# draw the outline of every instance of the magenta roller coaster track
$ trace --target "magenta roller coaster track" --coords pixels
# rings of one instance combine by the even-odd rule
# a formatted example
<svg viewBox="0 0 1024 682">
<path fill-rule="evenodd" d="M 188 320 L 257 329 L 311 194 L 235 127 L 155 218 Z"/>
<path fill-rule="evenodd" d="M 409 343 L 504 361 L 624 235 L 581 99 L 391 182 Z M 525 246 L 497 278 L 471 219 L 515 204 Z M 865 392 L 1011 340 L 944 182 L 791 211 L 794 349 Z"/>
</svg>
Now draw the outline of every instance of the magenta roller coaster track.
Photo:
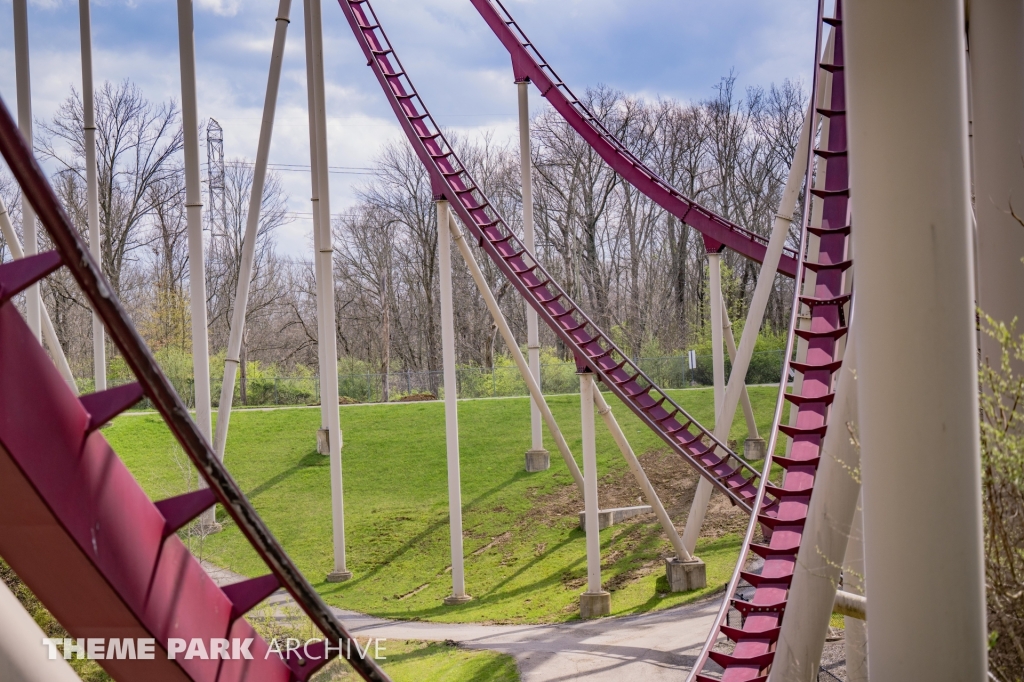
<svg viewBox="0 0 1024 682">
<path fill-rule="evenodd" d="M 646 376 L 577 305 L 527 249 L 502 218 L 463 165 L 421 99 L 396 54 L 368 0 L 338 0 L 410 143 L 429 173 L 435 198 L 447 199 L 480 246 L 537 313 L 574 353 L 579 366 L 589 368 L 645 423 L 675 451 L 735 503 L 750 513 L 760 474 L 703 427 Z"/>
<path fill-rule="evenodd" d="M 781 488 L 766 482 L 755 501 L 756 517 L 751 519 L 741 552 L 716 621 L 689 678 L 689 682 L 718 682 L 707 674 L 710 661 L 722 669 L 721 682 L 765 682 L 774 660 L 816 476 L 845 347 L 840 341 L 847 335 L 853 292 L 845 273 L 853 264 L 849 258 L 851 225 L 843 35 L 841 0 L 836 0 L 834 17 L 824 17 L 824 0 L 819 0 L 812 102 L 822 86 L 822 73 L 828 73 L 832 84 L 818 113 L 829 121 L 826 143 L 823 136 L 809 152 L 820 159 L 817 168 L 809 161 L 806 182 L 822 205 L 820 224 L 811 225 L 810 202 L 806 202 L 802 246 L 811 234 L 819 239 L 816 256 L 811 248 L 799 266 L 788 342 L 791 350 L 795 335 L 808 343 L 804 361 L 791 363 L 787 352 L 783 377 L 791 366 L 804 377 L 800 388 L 789 394 L 781 385 L 764 467 L 767 473 L 775 463 L 785 471 Z M 832 26 L 833 48 L 831 58 L 821 62 L 823 25 Z M 788 457 L 773 456 L 779 431 L 793 439 Z M 796 411 L 796 420 L 789 426 L 781 423 L 783 400 L 788 400 Z M 744 571 L 749 552 L 758 555 L 764 562 L 759 572 Z M 802 303 L 810 309 L 810 324 L 798 329 L 796 313 Z M 713 649 L 721 633 L 734 644 L 731 653 Z M 813 273 L 813 296 L 801 295 L 809 275 Z M 739 628 L 728 624 L 728 613 L 734 610 L 740 614 Z M 764 527 L 765 544 L 753 542 L 757 525 Z M 741 583 L 754 592 L 744 598 L 739 594 Z M 765 493 L 771 493 L 775 500 L 769 503 Z"/>
<path fill-rule="evenodd" d="M 216 456 L 138 334 L 44 176 L 5 105 L 0 100 L 0 151 L 55 246 L 54 251 L 0 265 L 0 553 L 73 637 L 154 638 L 158 647 L 153 661 L 105 659 L 101 664 L 118 680 L 221 682 L 248 681 L 304 682 L 324 664 L 324 644 L 265 658 L 268 647 L 242 616 L 277 589 L 285 588 L 329 641 L 351 642 L 351 636 L 296 568 Z M 827 107 L 817 110 L 831 122 L 826 145 L 811 152 L 819 158 L 817 195 L 823 208 L 821 223 L 812 226 L 806 208 L 801 253 L 810 233 L 820 242 L 815 256 L 801 260 L 790 250 L 779 268 L 798 280 L 790 336 L 807 340 L 806 359 L 785 364 L 804 375 L 799 393 L 781 392 L 763 475 L 752 469 L 655 386 L 562 290 L 504 222 L 460 162 L 413 87 L 367 0 L 338 0 L 413 147 L 430 174 L 435 197 L 447 199 L 483 249 L 558 336 L 657 434 L 734 502 L 753 514 L 738 564 L 716 623 L 690 678 L 710 681 L 703 668 L 714 661 L 727 681 L 765 680 L 773 659 L 831 405 L 851 303 L 847 277 L 850 227 L 841 10 L 824 19 L 819 5 L 817 51 L 824 23 L 833 26 L 834 57 L 815 71 L 812 98 L 824 70 L 832 79 Z M 71 392 L 13 305 L 12 297 L 62 266 L 69 269 L 137 378 L 137 383 L 78 398 Z M 486 0 L 471 0 L 509 49 L 517 78 L 529 78 L 617 172 L 714 244 L 727 246 L 756 261 L 764 257 L 765 241 L 686 199 L 639 162 L 578 102 L 502 7 Z M 99 427 L 144 397 L 149 398 L 209 487 L 156 503 L 149 499 L 99 431 Z M 210 579 L 175 533 L 218 501 L 268 567 L 269 574 L 221 589 Z M 170 659 L 166 645 L 170 638 L 252 638 L 252 660 Z M 372 659 L 353 658 L 349 661 L 365 680 L 388 680 Z M 771 457 L 779 431 L 793 439 L 789 457 Z M 759 485 L 774 462 L 785 470 L 782 486 Z M 798 414 L 792 426 L 780 424 L 782 400 L 789 400 Z M 765 559 L 759 574 L 742 571 L 748 551 Z M 711 650 L 720 633 L 736 643 L 730 654 Z M 810 323 L 797 330 L 797 303 L 810 308 Z M 812 296 L 799 295 L 811 272 L 815 278 Z M 741 580 L 755 590 L 749 600 L 737 595 Z M 727 625 L 730 608 L 741 613 L 740 628 Z M 752 543 L 755 528 L 765 528 L 766 545 Z"/>
<path fill-rule="evenodd" d="M 572 93 L 499 0 L 470 0 L 474 6 L 511 55 L 514 76 L 517 81 L 529 80 L 569 124 L 619 175 L 678 219 L 702 233 L 710 251 L 725 246 L 757 262 L 763 262 L 768 243 L 767 239 L 741 227 L 688 198 L 648 167 L 608 130 L 594 114 Z M 797 268 L 797 252 L 785 248 L 778 267 L 779 272 L 794 278 Z"/>
<path fill-rule="evenodd" d="M 279 657 L 265 655 L 269 647 L 242 616 L 281 587 L 290 593 L 326 639 L 334 643 L 352 641 L 349 633 L 299 572 L 214 453 L 144 343 L 54 193 L 6 107 L 0 101 L 0 151 L 55 246 L 54 251 L 0 265 L 0 554 L 74 638 L 152 638 L 157 643 L 154 660 L 106 659 L 100 663 L 115 679 L 151 682 L 305 682 L 326 660 L 323 643 Z M 62 266 L 70 270 L 136 377 L 138 382 L 79 398 L 74 395 L 11 302 L 12 297 Z M 144 397 L 148 397 L 209 487 L 155 503 L 149 499 L 98 429 Z M 271 571 L 267 575 L 222 588 L 216 585 L 175 533 L 218 501 Z M 169 658 L 168 639 L 251 639 L 251 659 Z M 389 680 L 372 660 L 355 658 L 350 663 L 365 680 Z"/>
</svg>

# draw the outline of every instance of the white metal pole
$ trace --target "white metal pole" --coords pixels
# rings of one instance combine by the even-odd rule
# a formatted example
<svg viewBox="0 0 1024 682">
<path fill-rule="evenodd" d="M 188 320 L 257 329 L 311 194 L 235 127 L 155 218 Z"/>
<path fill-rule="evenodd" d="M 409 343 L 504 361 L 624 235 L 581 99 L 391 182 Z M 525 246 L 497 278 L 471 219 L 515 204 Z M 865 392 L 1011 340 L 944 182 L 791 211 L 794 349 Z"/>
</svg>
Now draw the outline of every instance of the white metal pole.
<svg viewBox="0 0 1024 682">
<path fill-rule="evenodd" d="M 725 388 L 722 322 L 724 311 L 724 301 L 721 285 L 721 256 L 719 252 L 708 251 L 709 293 L 711 307 L 710 316 L 712 336 L 713 382 L 715 413 L 715 436 L 726 443 L 731 427 L 731 418 L 727 424 L 723 419 L 722 411 L 725 394 Z M 687 552 L 693 555 L 713 489 L 712 484 L 705 477 L 700 476 L 684 529 L 683 542 Z"/>
<path fill-rule="evenodd" d="M 91 34 L 91 16 L 89 0 L 80 0 L 80 32 L 82 72 L 83 122 L 87 199 L 87 215 L 90 251 L 97 264 L 102 264 L 100 224 L 99 220 L 98 177 L 96 150 L 96 133 Z M 94 380 L 95 392 L 106 390 L 105 330 L 99 316 L 94 310 L 92 317 Z"/>
<path fill-rule="evenodd" d="M 463 236 L 450 211 L 449 223 L 452 237 L 457 245 L 483 298 L 529 390 L 531 397 L 539 407 L 546 426 L 575 482 L 580 493 L 584 492 L 583 476 L 541 392 L 539 383 L 529 368 L 507 322 L 485 280 L 473 253 Z"/>
<path fill-rule="evenodd" d="M 969 43 L 975 210 L 977 225 L 978 305 L 987 314 L 1008 324 L 1015 318 L 1024 325 L 1024 272 L 1024 229 L 1009 211 L 1024 219 L 1024 3 L 1001 0 L 972 0 L 969 4 Z M 998 366 L 1001 350 L 996 340 L 981 333 L 982 358 Z"/>
<path fill-rule="evenodd" d="M 812 495 L 786 606 L 790 613 L 799 614 L 799 618 L 784 619 L 770 676 L 771 682 L 804 682 L 816 680 L 827 630 L 840 580 L 840 569 L 847 554 L 853 520 L 860 491 L 860 453 L 854 441 L 859 420 L 857 407 L 858 393 L 855 330 L 847 344 L 838 379 Z"/>
<path fill-rule="evenodd" d="M 740 392 L 740 405 L 743 411 L 748 430 L 748 440 L 759 440 L 759 435 L 748 392 L 745 382 L 742 382 Z M 723 320 L 722 318 L 723 332 L 726 343 L 726 348 L 733 368 L 737 368 L 737 350 L 731 320 L 726 306 L 723 299 L 722 308 Z M 726 394 L 728 397 L 728 386 Z"/>
<path fill-rule="evenodd" d="M 980 682 L 986 678 L 986 635 L 975 323 L 970 204 L 963 3 L 956 0 L 929 3 L 925 14 L 919 3 L 902 0 L 860 0 L 843 5 L 852 210 L 858 226 L 851 232 L 857 259 L 858 371 L 867 597 L 871 606 L 869 672 L 871 679 Z"/>
<path fill-rule="evenodd" d="M 192 0 L 177 0 L 180 71 L 181 78 L 187 222 L 189 257 L 189 267 L 196 423 L 207 442 L 212 442 L 212 424 L 206 298 L 199 149 L 193 14 Z"/>
<path fill-rule="evenodd" d="M 319 298 L 323 276 L 321 271 L 320 248 L 320 225 L 319 180 L 317 153 L 316 99 L 313 84 L 316 79 L 315 74 L 313 44 L 311 32 L 309 0 L 304 0 L 304 25 L 309 131 L 309 139 L 311 166 L 311 201 L 313 232 L 315 289 Z M 318 375 L 320 382 L 321 425 L 317 437 L 317 447 L 320 454 L 329 455 L 328 436 L 328 409 L 323 397 L 323 380 L 327 373 L 325 361 L 325 347 L 320 340 L 327 337 L 323 329 L 323 319 L 318 305 L 317 312 L 317 327 Z"/>
<path fill-rule="evenodd" d="M 332 230 L 330 214 L 323 48 L 320 0 L 307 0 L 310 32 L 306 39 L 312 41 L 311 49 L 313 57 L 313 85 L 315 101 L 316 156 L 318 183 L 320 241 L 317 256 L 320 260 L 321 280 L 318 296 L 318 309 L 323 320 L 319 344 L 323 347 L 325 372 L 321 380 L 321 404 L 326 407 L 331 470 L 334 553 L 334 570 L 326 577 L 329 582 L 345 581 L 353 576 L 346 565 L 342 464 L 341 458 L 342 438 L 338 401 L 337 336 L 334 294 Z"/>
<path fill-rule="evenodd" d="M 843 566 L 843 589 L 848 592 L 863 596 L 865 592 L 864 575 L 864 548 L 862 498 L 858 498 Z M 865 619 L 845 617 L 845 645 L 847 682 L 868 682 L 867 647 L 867 624 Z"/>
<path fill-rule="evenodd" d="M 585 521 L 588 579 L 588 592 L 594 594 L 602 592 L 600 560 L 599 507 L 596 465 L 596 449 L 594 407 L 594 376 L 591 371 L 580 372 L 583 468 L 585 487 Z"/>
<path fill-rule="evenodd" d="M 529 81 L 517 81 L 518 97 L 521 177 L 523 207 L 524 239 L 526 249 L 536 259 L 535 233 L 533 213 L 531 148 L 529 110 Z M 537 383 L 541 385 L 539 328 L 537 312 L 527 302 L 526 306 L 527 342 L 530 369 Z M 540 407 L 537 401 L 531 397 L 531 452 L 543 457 L 549 453 L 544 449 Z"/>
<path fill-rule="evenodd" d="M 583 464 L 585 486 L 584 503 L 587 567 L 587 591 L 580 596 L 580 606 L 581 618 L 586 619 L 610 614 L 610 593 L 602 589 L 601 580 L 601 553 L 599 529 L 599 512 L 594 411 L 596 386 L 593 373 L 589 370 L 579 371 L 581 411 Z"/>
<path fill-rule="evenodd" d="M 31 148 L 33 144 L 33 129 L 29 45 L 27 6 L 27 0 L 13 0 L 13 17 L 15 45 L 15 71 L 19 129 Z M 36 214 L 25 193 L 22 193 L 22 224 L 25 254 L 29 256 L 37 254 L 38 248 Z M 35 283 L 26 289 L 26 322 L 38 341 L 41 337 L 41 325 L 40 312 L 41 300 L 39 283 Z"/>
<path fill-rule="evenodd" d="M 445 603 L 452 604 L 462 603 L 471 599 L 466 593 L 464 576 L 460 468 L 459 458 L 456 362 L 452 279 L 451 246 L 450 215 L 449 201 L 442 199 L 436 202 L 438 237 L 443 374 L 447 460 L 451 558 L 452 564 L 452 595 L 445 599 Z"/>
<path fill-rule="evenodd" d="M 277 99 L 291 4 L 291 0 L 280 0 L 277 16 L 275 20 L 275 31 L 263 113 L 255 163 L 239 272 L 225 364 L 214 443 L 215 452 L 222 461 L 231 413 L 236 375 L 238 368 L 251 280 L 270 145 L 272 138 Z"/>
<path fill-rule="evenodd" d="M 52 357 L 62 376 L 76 395 L 79 393 L 77 385 L 51 320 L 44 305 L 41 304 L 40 309 L 43 335 Z M 12 224 L 6 206 L 0 197 L 0 231 L 10 250 L 13 259 L 19 259 L 24 257 L 22 246 Z"/>
<path fill-rule="evenodd" d="M 643 493 L 648 503 L 653 509 L 663 529 L 666 533 L 676 553 L 676 558 L 682 562 L 692 561 L 693 557 L 687 551 L 672 521 L 634 453 L 604 397 L 600 390 L 593 390 L 594 404 L 614 439 Z"/>
<path fill-rule="evenodd" d="M 0 583 L 0 678 L 6 682 L 79 682 L 80 678 L 71 667 L 55 644 L 47 646 L 45 634 L 11 591 L 6 584 Z"/>
</svg>

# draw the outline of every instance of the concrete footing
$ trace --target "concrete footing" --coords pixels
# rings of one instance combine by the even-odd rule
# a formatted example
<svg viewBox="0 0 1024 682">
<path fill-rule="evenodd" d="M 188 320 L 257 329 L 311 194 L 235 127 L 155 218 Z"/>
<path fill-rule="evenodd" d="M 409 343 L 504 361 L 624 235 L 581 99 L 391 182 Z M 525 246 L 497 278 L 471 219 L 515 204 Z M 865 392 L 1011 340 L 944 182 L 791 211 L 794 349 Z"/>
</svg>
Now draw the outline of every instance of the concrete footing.
<svg viewBox="0 0 1024 682">
<path fill-rule="evenodd" d="M 652 507 L 648 505 L 642 505 L 640 506 L 626 507 L 601 510 L 598 511 L 599 530 L 603 530 L 627 519 L 640 515 L 653 512 Z M 586 530 L 585 525 L 585 512 L 579 512 L 579 522 L 581 530 Z"/>
<path fill-rule="evenodd" d="M 544 449 L 538 450 L 530 450 L 525 453 L 525 470 L 532 473 L 544 471 L 550 468 L 550 452 Z"/>
<path fill-rule="evenodd" d="M 744 450 L 743 454 L 744 458 L 751 461 L 764 459 L 766 452 L 766 441 L 761 438 L 747 438 L 744 443 Z"/>
<path fill-rule="evenodd" d="M 706 567 L 703 561 L 696 557 L 690 562 L 681 562 L 675 557 L 665 558 L 667 580 L 671 592 L 684 592 L 703 588 L 707 586 Z"/>
<path fill-rule="evenodd" d="M 469 595 L 450 595 L 443 600 L 444 604 L 449 605 L 457 605 L 465 603 L 471 601 L 472 597 Z"/>
<path fill-rule="evenodd" d="M 346 581 L 353 577 L 352 571 L 333 571 L 326 576 L 326 582 L 333 583 L 338 583 Z"/>
<path fill-rule="evenodd" d="M 199 533 L 204 536 L 218 533 L 223 530 L 223 526 L 218 522 L 203 523 L 201 521 L 198 527 Z"/>
<path fill-rule="evenodd" d="M 330 454 L 329 441 L 329 430 L 321 428 L 317 430 L 317 453 L 325 456 Z"/>
<path fill-rule="evenodd" d="M 610 593 L 605 591 L 595 593 L 587 592 L 580 595 L 580 614 L 582 619 L 590 619 L 605 616 L 610 614 Z"/>
</svg>

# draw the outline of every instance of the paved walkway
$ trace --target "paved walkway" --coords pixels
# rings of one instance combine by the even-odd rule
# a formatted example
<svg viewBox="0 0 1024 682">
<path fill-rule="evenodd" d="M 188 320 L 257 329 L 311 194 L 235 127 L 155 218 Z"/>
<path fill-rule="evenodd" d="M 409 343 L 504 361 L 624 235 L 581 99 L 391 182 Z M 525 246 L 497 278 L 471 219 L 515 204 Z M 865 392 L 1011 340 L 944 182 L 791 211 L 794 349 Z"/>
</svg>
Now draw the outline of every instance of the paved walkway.
<svg viewBox="0 0 1024 682">
<path fill-rule="evenodd" d="M 494 650 L 512 655 L 517 661 L 523 682 L 559 682 L 586 678 L 587 682 L 680 681 L 690 669 L 709 630 L 719 603 L 717 598 L 642 615 L 547 625 L 489 625 L 391 621 L 349 611 L 334 609 L 340 619 L 356 636 L 438 641 L 451 640 L 466 648 Z M 238 575 L 203 562 L 204 566 L 218 584 L 227 584 L 243 579 Z M 280 591 L 269 600 L 273 604 L 284 605 L 292 601 L 289 595 Z"/>
</svg>

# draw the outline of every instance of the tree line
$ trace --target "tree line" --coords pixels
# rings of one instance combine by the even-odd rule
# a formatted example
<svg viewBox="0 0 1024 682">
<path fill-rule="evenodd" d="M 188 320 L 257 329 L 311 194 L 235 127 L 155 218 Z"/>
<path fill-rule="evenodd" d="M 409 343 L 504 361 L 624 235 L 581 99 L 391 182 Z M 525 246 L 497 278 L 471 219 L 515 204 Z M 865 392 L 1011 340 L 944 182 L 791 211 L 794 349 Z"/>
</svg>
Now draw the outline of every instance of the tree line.
<svg viewBox="0 0 1024 682">
<path fill-rule="evenodd" d="M 674 218 L 615 174 L 552 109 L 546 107 L 531 120 L 532 161 L 538 258 L 588 314 L 632 356 L 660 356 L 708 342 L 709 308 L 705 254 L 700 234 Z M 96 93 L 102 267 L 113 287 L 169 374 L 191 375 L 191 345 L 181 117 L 176 102 L 150 102 L 134 83 L 104 83 Z M 405 139 L 383 147 L 352 208 L 333 220 L 336 311 L 341 371 L 437 371 L 441 365 L 436 213 L 428 176 Z M 635 97 L 603 86 L 586 91 L 584 102 L 642 160 L 688 196 L 754 232 L 768 236 L 799 136 L 807 95 L 792 82 L 737 93 L 732 74 L 719 82 L 710 98 L 695 102 Z M 275 231 L 291 220 L 280 178 L 270 171 L 264 191 L 243 352 L 246 366 L 272 367 L 282 375 L 316 372 L 317 346 L 313 267 L 311 259 L 292 259 L 277 252 Z M 222 358 L 226 348 L 253 173 L 252 163 L 238 159 L 225 162 L 224 211 L 205 211 L 207 299 L 211 353 Z M 36 150 L 54 169 L 51 181 L 75 224 L 87 235 L 82 99 L 74 89 L 49 120 L 37 121 Z M 510 226 L 522 234 L 522 205 L 518 145 L 486 135 L 477 140 L 452 139 L 461 158 Z M 92 376 L 91 309 L 66 271 L 58 271 L 43 284 L 43 299 L 76 377 Z M 453 254 L 457 352 L 460 364 L 492 367 L 502 342 L 458 253 Z M 739 330 L 757 278 L 758 266 L 728 251 L 723 256 L 725 297 Z M 525 303 L 480 250 L 479 262 L 517 337 L 525 340 Z M 785 329 L 793 283 L 777 276 L 765 321 L 768 331 Z M 0 176 L 0 194 L 20 232 L 20 200 L 17 186 L 6 172 Z M 541 343 L 566 358 L 553 333 L 542 328 Z M 119 371 L 115 348 L 108 348 L 112 373 Z M 8 245 L 0 243 L 0 258 L 9 259 Z"/>
</svg>

